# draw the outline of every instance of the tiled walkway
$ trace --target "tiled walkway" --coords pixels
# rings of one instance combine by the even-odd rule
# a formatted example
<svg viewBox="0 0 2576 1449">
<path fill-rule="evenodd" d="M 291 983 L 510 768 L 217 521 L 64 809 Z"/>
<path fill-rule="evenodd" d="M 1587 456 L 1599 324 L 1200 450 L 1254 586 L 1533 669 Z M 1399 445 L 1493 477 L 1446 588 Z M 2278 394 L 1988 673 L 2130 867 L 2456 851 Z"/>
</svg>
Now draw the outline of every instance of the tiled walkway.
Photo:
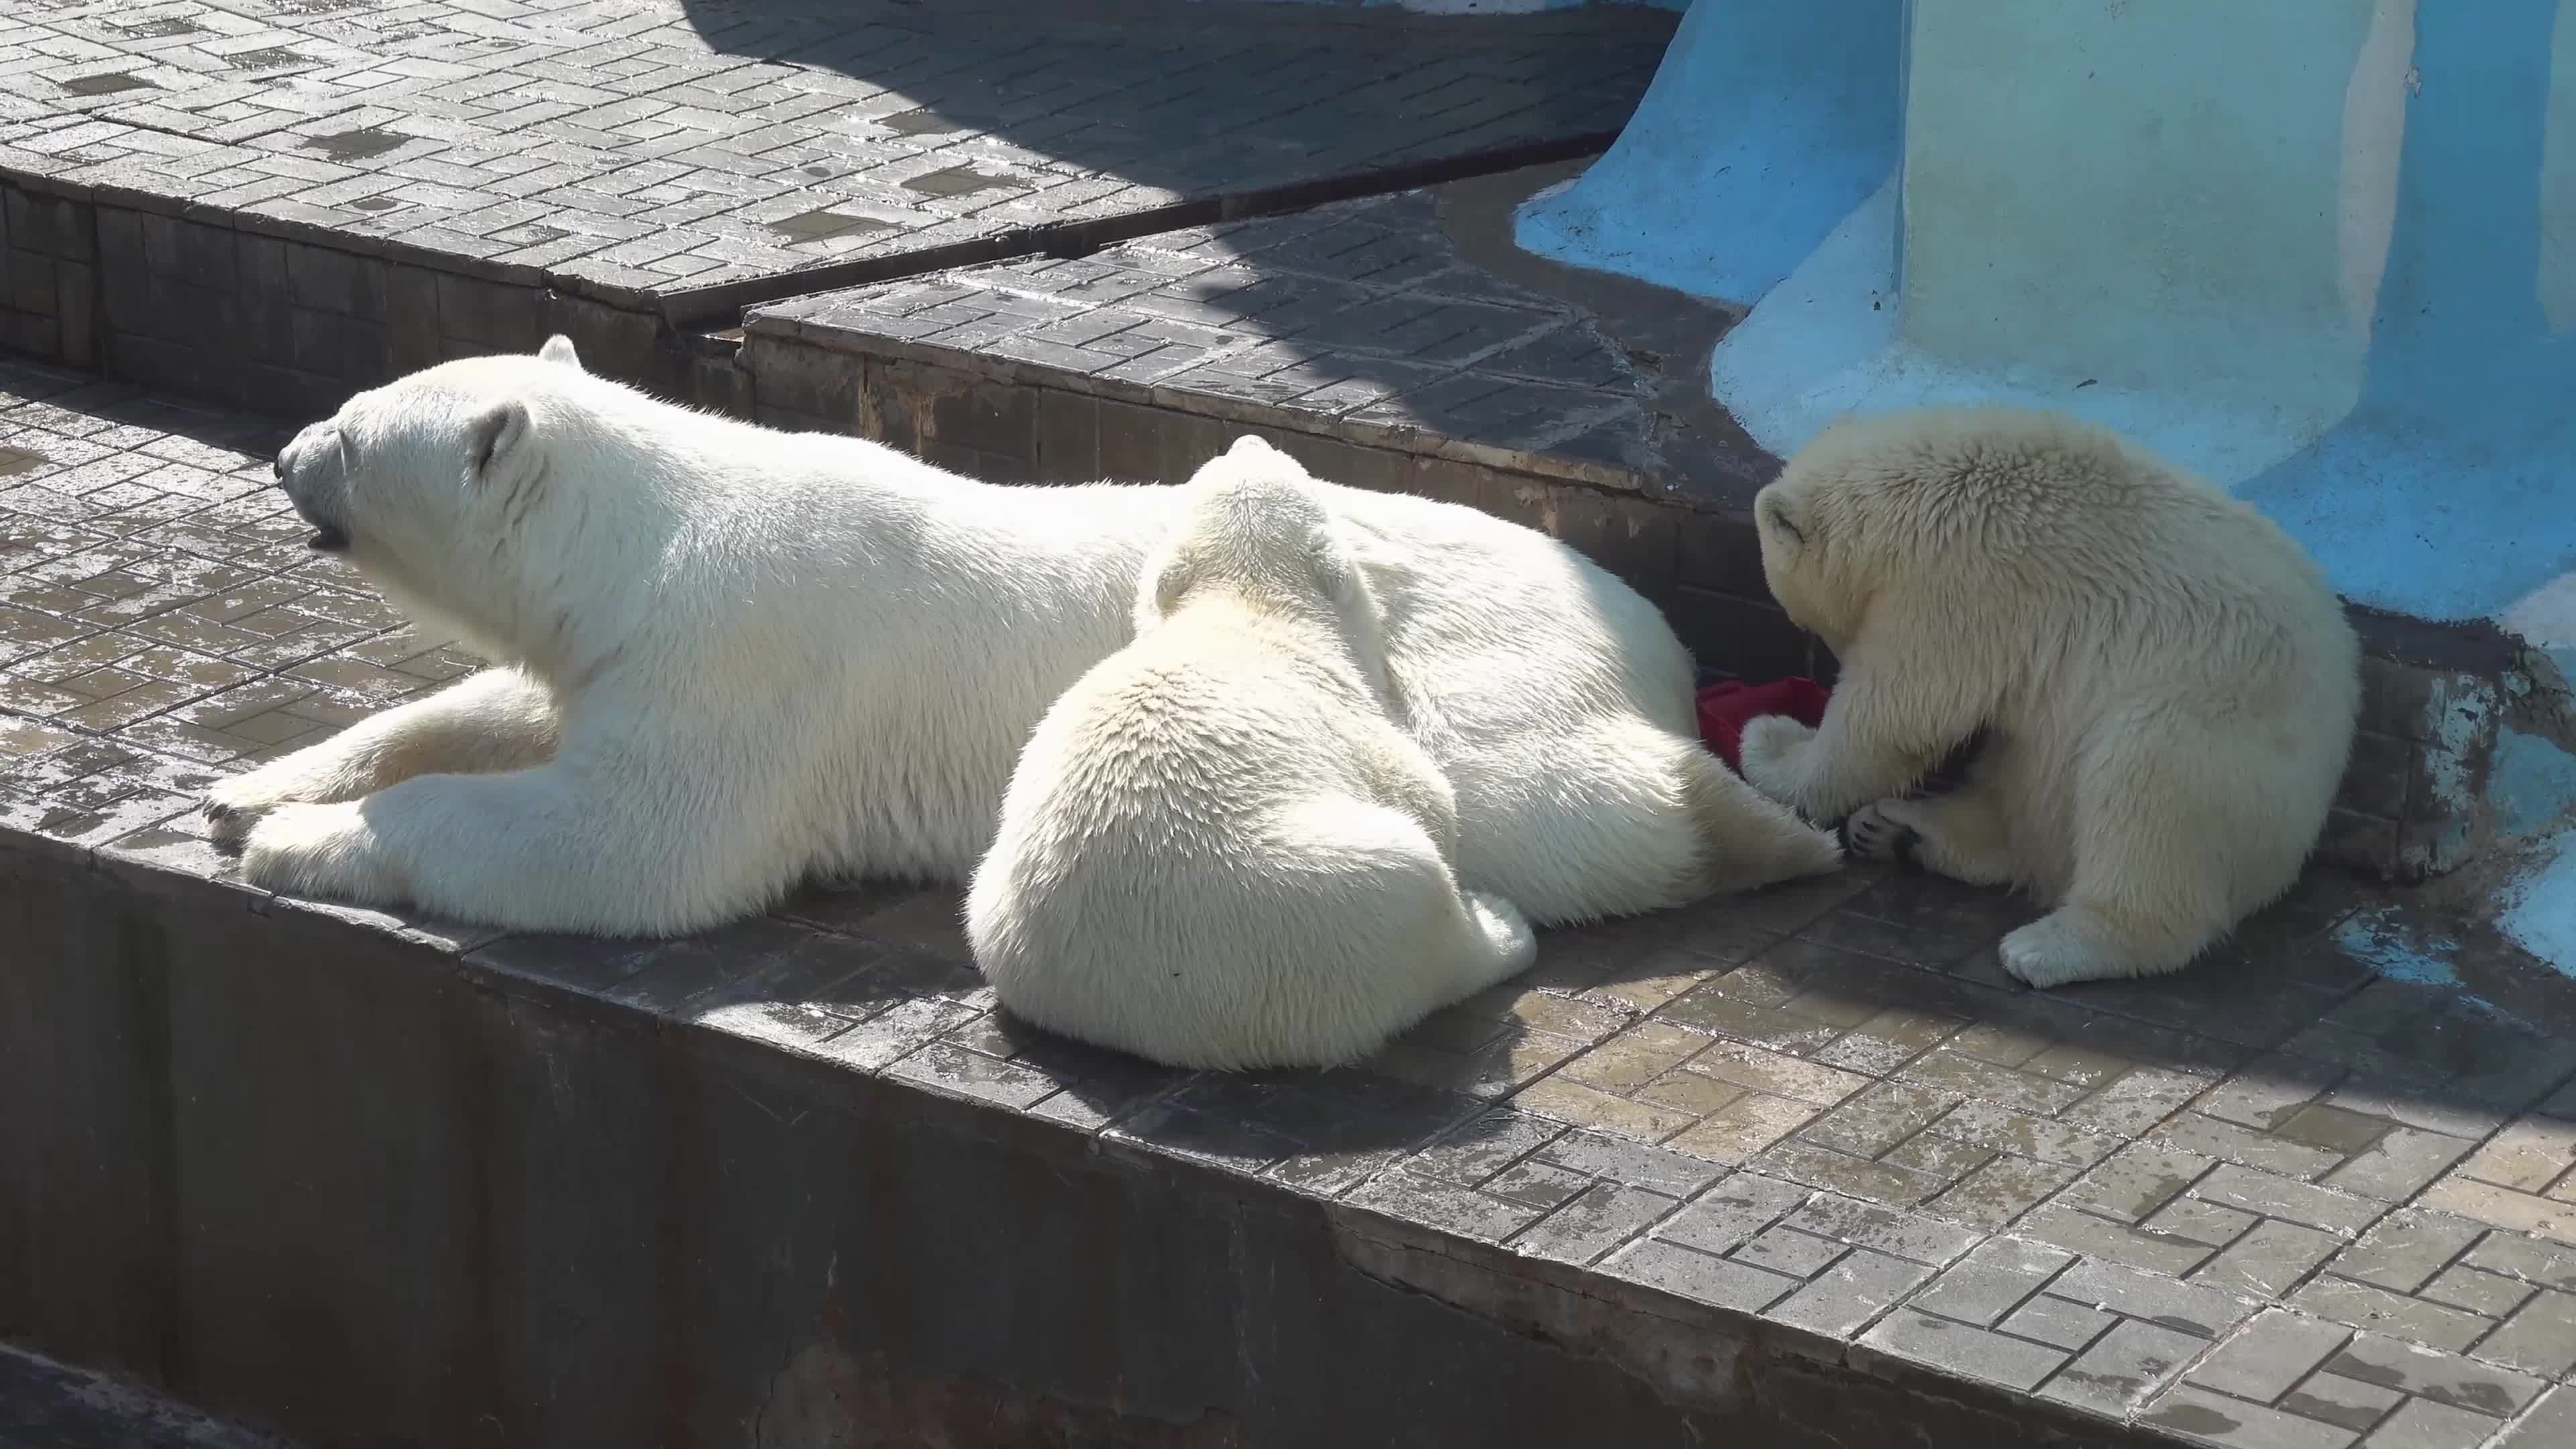
<svg viewBox="0 0 2576 1449">
<path fill-rule="evenodd" d="M 1547 939 L 1533 975 L 1439 1016 L 1364 1071 L 1234 1078 L 1173 1074 L 1038 1038 L 992 1013 L 942 894 L 809 895 L 761 926 L 646 951 L 502 940 L 480 954 L 508 969 L 558 973 L 617 1001 L 1238 1171 L 1810 1335 L 1825 1354 L 1895 1356 L 2201 1442 L 2235 1445 L 2557 1449 L 2576 1434 L 2576 988 L 2492 942 L 2322 876 L 2183 979 L 2040 994 L 2012 991 L 1993 963 L 1996 936 L 2027 914 L 2010 900 L 1916 878 L 1858 869 L 1823 882 Z M 185 842 L 191 797 L 210 778 L 454 677 L 464 662 L 413 637 L 344 569 L 305 553 L 266 479 L 273 433 L 64 375 L 0 364 L 0 784 L 8 826 L 91 842 Z M 2418 950 L 2451 963 L 2466 984 L 2384 979 L 2374 966 Z"/>
<path fill-rule="evenodd" d="M 383 239 L 632 293 L 704 288 L 854 258 L 906 254 L 1221 196 L 1239 197 L 1615 131 L 1652 75 L 1673 17 L 1633 6 L 1472 22 L 1306 6 L 1211 7 L 1104 0 L 544 0 L 409 4 L 353 0 L 21 0 L 0 9 L 0 169 L 306 226 L 349 246 Z"/>
</svg>

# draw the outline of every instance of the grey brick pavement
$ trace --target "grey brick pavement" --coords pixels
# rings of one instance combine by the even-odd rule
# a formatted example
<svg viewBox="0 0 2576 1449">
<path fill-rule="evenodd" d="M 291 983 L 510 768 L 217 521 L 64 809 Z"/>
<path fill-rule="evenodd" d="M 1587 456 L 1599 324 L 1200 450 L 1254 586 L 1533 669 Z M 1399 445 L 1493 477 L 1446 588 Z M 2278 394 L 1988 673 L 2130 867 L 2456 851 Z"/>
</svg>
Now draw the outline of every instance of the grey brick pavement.
<svg viewBox="0 0 2576 1449">
<path fill-rule="evenodd" d="M 1993 946 L 2026 906 L 1931 879 L 1858 869 L 1828 880 L 1548 938 L 1533 973 L 1438 1015 L 1361 1070 L 1232 1078 L 1170 1072 L 1040 1036 L 992 1011 L 944 892 L 813 892 L 763 919 L 687 942 L 617 945 L 413 928 L 480 971 L 543 980 L 638 1011 L 1092 1134 L 1105 1150 L 1184 1158 L 1457 1240 L 1457 1251 L 1588 1275 L 1600 1289 L 1703 1313 L 1741 1314 L 1857 1368 L 1895 1359 L 2192 1443 L 2554 1448 L 2576 1412 L 2576 987 L 2468 932 L 2456 949 L 2522 981 L 2518 1017 L 2460 992 L 2376 978 L 2361 958 L 2378 932 L 2443 927 L 2323 873 L 2184 978 L 2039 995 L 2010 989 Z M 405 632 L 353 577 L 302 550 L 267 478 L 259 428 L 63 374 L 0 364 L 0 826 L 96 849 L 103 866 L 219 872 L 190 807 L 207 780 L 454 677 L 465 662 Z"/>
<path fill-rule="evenodd" d="M 1329 205 L 1291 216 L 1171 230 L 1070 260 L 1037 257 L 785 300 L 753 310 L 746 330 L 879 349 L 890 343 L 984 366 L 1032 364 L 1073 385 L 1323 429 L 1358 440 L 1449 442 L 1506 458 L 1544 460 L 1555 472 L 1640 486 L 1629 474 L 1654 470 L 1657 377 L 1607 334 L 1600 319 L 1575 303 L 1502 280 L 1466 258 L 1442 224 L 1435 192 L 1420 190 Z"/>
<path fill-rule="evenodd" d="M 1127 218 L 1185 201 L 1258 195 L 1451 159 L 1614 134 L 1651 76 L 1673 17 L 1637 6 L 1462 22 L 1375 11 L 1143 0 L 431 0 L 24 0 L 0 10 L 0 176 L 233 217 L 235 224 L 356 248 L 401 244 L 520 283 L 537 279 L 613 297 L 719 287 L 825 264 L 1007 239 L 1049 226 Z"/>
</svg>

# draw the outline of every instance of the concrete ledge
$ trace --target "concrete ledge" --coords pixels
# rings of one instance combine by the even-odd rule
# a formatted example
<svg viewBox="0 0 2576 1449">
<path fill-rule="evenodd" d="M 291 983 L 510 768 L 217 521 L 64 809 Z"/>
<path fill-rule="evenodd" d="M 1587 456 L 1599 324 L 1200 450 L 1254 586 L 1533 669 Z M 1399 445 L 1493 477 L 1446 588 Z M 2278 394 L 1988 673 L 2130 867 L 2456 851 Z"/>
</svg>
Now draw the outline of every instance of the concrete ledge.
<svg viewBox="0 0 2576 1449">
<path fill-rule="evenodd" d="M 1334 1203 L 1329 1192 L 1435 1136 L 1456 1156 L 1521 1150 L 1479 1134 L 1479 1100 L 1380 1078 L 1273 1108 L 1269 1132 L 1296 1122 L 1305 1150 L 1277 1170 L 1254 1122 L 1201 1116 L 1231 1087 L 1036 1041 L 1016 1064 L 941 1045 L 942 1032 L 977 1014 L 980 987 L 901 940 L 768 919 L 685 944 L 639 947 L 485 936 L 273 899 L 170 866 L 210 863 L 177 835 L 87 852 L 13 834 L 0 852 L 13 966 L 0 1019 L 0 1151 L 23 1166 L 0 1192 L 0 1332 L 317 1443 L 1035 1444 L 1623 1443 L 2118 1445 L 2155 1439 L 1720 1307 L 1505 1247 L 1434 1184 Z"/>
</svg>

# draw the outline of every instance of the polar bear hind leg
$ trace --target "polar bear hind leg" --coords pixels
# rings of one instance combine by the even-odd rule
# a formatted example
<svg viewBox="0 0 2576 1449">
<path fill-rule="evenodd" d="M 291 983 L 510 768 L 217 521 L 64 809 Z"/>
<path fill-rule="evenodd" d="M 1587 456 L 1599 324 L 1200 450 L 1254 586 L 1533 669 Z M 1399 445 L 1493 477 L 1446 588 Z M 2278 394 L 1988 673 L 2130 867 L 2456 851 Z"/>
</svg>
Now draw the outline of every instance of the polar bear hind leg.
<svg viewBox="0 0 2576 1449">
<path fill-rule="evenodd" d="M 2230 930 L 2244 911 L 2284 891 L 2295 877 L 2300 852 L 2278 861 L 2264 839 L 2278 830 L 2269 790 L 2246 770 L 2230 768 L 2230 743 L 2189 732 L 2145 744 L 2115 739 L 2086 763 L 2077 783 L 2073 880 L 2054 912 L 2005 936 L 1999 953 L 2006 972 L 2035 987 L 2162 975 L 2179 971 Z"/>
<path fill-rule="evenodd" d="M 1808 825 L 1790 808 L 1764 796 L 1694 742 L 1679 753 L 1683 797 L 1700 844 L 1685 899 L 1716 893 L 1738 892 L 1835 870 L 1842 864 L 1843 852 L 1834 835 Z"/>
<path fill-rule="evenodd" d="M 1536 946 L 1533 930 L 1519 909 L 1500 897 L 1487 893 L 1469 893 L 1460 897 L 1473 945 L 1481 949 L 1468 952 L 1465 996 L 1518 975 L 1534 963 Z"/>
<path fill-rule="evenodd" d="M 1340 1065 L 1366 1057 L 1424 1017 L 1524 971 L 1534 961 L 1535 938 L 1522 911 L 1497 895 L 1461 892 L 1452 869 L 1419 823 L 1398 811 L 1346 797 L 1332 797 L 1282 811 L 1273 823 L 1274 850 L 1300 864 L 1284 883 L 1302 900 L 1273 924 L 1271 941 L 1303 947 L 1296 970 L 1321 973 L 1321 978 L 1262 993 L 1274 1006 L 1300 1000 L 1306 1020 L 1281 1024 L 1275 1039 L 1257 1044 L 1259 1059 L 1243 1065 Z"/>
</svg>

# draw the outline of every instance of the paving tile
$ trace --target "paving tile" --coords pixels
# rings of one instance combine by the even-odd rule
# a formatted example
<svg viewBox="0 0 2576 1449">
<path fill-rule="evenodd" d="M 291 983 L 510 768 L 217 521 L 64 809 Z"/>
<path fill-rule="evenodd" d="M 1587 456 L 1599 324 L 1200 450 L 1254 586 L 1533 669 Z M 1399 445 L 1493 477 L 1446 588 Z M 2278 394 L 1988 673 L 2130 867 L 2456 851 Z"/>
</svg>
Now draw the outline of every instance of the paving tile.
<svg viewBox="0 0 2576 1449">
<path fill-rule="evenodd" d="M 1874 1318 L 1904 1299 L 1904 1295 L 1932 1271 L 1923 1265 L 1865 1249 L 1851 1251 L 1771 1310 L 1773 1319 L 1845 1341 Z"/>
<path fill-rule="evenodd" d="M 1978 1231 L 1917 1213 L 1820 1191 L 1786 1217 L 1788 1225 L 1819 1236 L 1937 1267 L 1953 1262 L 1982 1240 Z"/>
<path fill-rule="evenodd" d="M 2312 1279 L 2289 1296 L 2290 1305 L 2328 1320 L 2398 1336 L 2426 1346 L 2454 1351 L 2465 1349 L 2491 1328 L 2490 1321 L 2466 1312 L 2327 1274 Z"/>
<path fill-rule="evenodd" d="M 2546 1378 L 2561 1378 L 2576 1368 L 2576 1296 L 2546 1289 L 2530 1296 L 2504 1323 L 2472 1350 L 2475 1357 Z M 2500 1296 L 2487 1299 L 2500 1313 L 2509 1300 Z"/>
<path fill-rule="evenodd" d="M 2344 1449 L 2360 1437 L 2354 1430 L 2216 1394 L 2187 1382 L 2170 1389 L 2151 1402 L 2135 1421 L 2142 1428 L 2173 1434 L 2190 1441 L 2236 1449 Z"/>
<path fill-rule="evenodd" d="M 2035 1210 L 2016 1224 L 2016 1230 L 2069 1251 L 2096 1256 L 2175 1279 L 2186 1275 L 2216 1254 L 2212 1247 L 2176 1237 L 2154 1235 L 2068 1207 L 2061 1201 Z"/>
<path fill-rule="evenodd" d="M 1725 1175 L 1724 1168 L 1685 1154 L 1646 1147 L 1605 1135 L 1577 1129 L 1560 1135 L 1536 1150 L 1538 1160 L 1618 1182 L 1648 1188 L 1677 1197 L 1687 1197 Z"/>
<path fill-rule="evenodd" d="M 2439 1303 L 2498 1319 L 2509 1316 L 2536 1291 L 2532 1286 L 2515 1279 L 2464 1265 L 2455 1265 L 2444 1270 L 2420 1290 L 2420 1296 Z"/>
<path fill-rule="evenodd" d="M 2547 1385 L 2542 1379 L 2377 1333 L 2357 1333 L 2325 1366 L 2328 1372 L 2499 1418 L 2508 1417 L 2531 1401 Z"/>
<path fill-rule="evenodd" d="M 1917 1306 L 1942 1317 L 1979 1326 L 1991 1326 L 2008 1311 L 2037 1293 L 2053 1276 L 2075 1260 L 2071 1253 L 2014 1238 L 1988 1238 L 1944 1272 L 1914 1300 Z"/>
<path fill-rule="evenodd" d="M 2536 1234 L 2576 1244 L 2576 1206 L 2472 1179 L 2455 1172 L 2432 1185 L 2417 1200 L 2420 1205 L 2515 1231 Z"/>
<path fill-rule="evenodd" d="M 2179 1283 L 2167 1278 L 2095 1259 L 2073 1264 L 2047 1287 L 2051 1295 L 2148 1321 L 2207 1340 L 2220 1337 L 2254 1310 L 2252 1301 L 2208 1287 Z"/>
<path fill-rule="evenodd" d="M 2280 1406 L 2287 1412 L 2364 1434 L 2372 1430 L 2408 1399 L 2402 1394 L 2379 1385 L 2320 1371 L 2280 1398 Z"/>
<path fill-rule="evenodd" d="M 2116 1418 L 2126 1418 L 2131 1411 L 2166 1384 L 2206 1346 L 2203 1339 L 2135 1319 L 2118 1323 L 2041 1387 L 2040 1397 Z"/>
<path fill-rule="evenodd" d="M 1780 1220 L 1810 1196 L 1810 1191 L 1796 1184 L 1751 1173 L 1738 1173 L 1723 1180 L 1655 1229 L 1657 1236 L 1712 1254 L 1732 1252 L 1774 1222 Z"/>
<path fill-rule="evenodd" d="M 1679 1206 L 1679 1200 L 1650 1190 L 1612 1182 L 1596 1182 L 1515 1238 L 1511 1246 L 1532 1256 L 1574 1263 L 1589 1263 L 1618 1246 L 1644 1233 L 1650 1226 Z"/>
<path fill-rule="evenodd" d="M 1484 1241 L 1502 1241 L 1537 1218 L 1540 1210 L 1467 1189 L 1399 1172 L 1383 1174 L 1350 1194 L 1345 1200 L 1355 1205 L 1372 1208 L 1405 1220 Z"/>
<path fill-rule="evenodd" d="M 2371 1449 L 2478 1449 L 2497 1433 L 2502 1425 L 2495 1419 L 2435 1402 L 2419 1399 L 2405 1403 L 2362 1442 Z"/>
<path fill-rule="evenodd" d="M 2562 1385 L 2546 1393 L 2531 1409 L 2513 1422 L 2496 1442 L 2493 1449 L 2544 1449 L 2576 1442 L 2576 1387 Z"/>
<path fill-rule="evenodd" d="M 2576 1247 L 2527 1238 L 2508 1232 L 2489 1232 L 2462 1256 L 2463 1263 L 2569 1292 L 2576 1292 Z"/>
<path fill-rule="evenodd" d="M 1998 1331 L 2075 1353 L 2086 1348 L 2124 1319 L 2090 1306 L 2042 1295 L 2013 1310 L 1995 1325 Z"/>
<path fill-rule="evenodd" d="M 2288 1292 L 2340 1245 L 2334 1235 L 2289 1222 L 2270 1220 L 2261 1223 L 2191 1274 L 2191 1281 L 2270 1300 Z"/>
<path fill-rule="evenodd" d="M 2331 1268 L 2338 1274 L 2400 1293 L 2412 1293 L 2433 1278 L 2488 1231 L 2484 1225 L 2465 1219 L 2436 1213 L 2402 1210 L 2392 1213 L 2335 1258 Z"/>
<path fill-rule="evenodd" d="M 2308 1183 L 2232 1164 L 2220 1164 L 2192 1189 L 2197 1196 L 2260 1215 L 2301 1223 L 2339 1235 L 2352 1235 L 2377 1219 L 2385 1210 L 2384 1204 L 2313 1187 Z"/>
<path fill-rule="evenodd" d="M 1639 1240 L 1611 1255 L 1600 1264 L 1601 1271 L 1700 1303 L 1746 1312 L 1760 1312 L 1801 1287 L 1798 1279 L 1696 1250 L 1659 1237 Z"/>
<path fill-rule="evenodd" d="M 1905 1307 L 1894 1311 L 1863 1335 L 1861 1342 L 1883 1353 L 1973 1379 L 2022 1390 L 2033 1389 L 2064 1363 L 2068 1356 L 2064 1352 L 1939 1318 Z"/>
<path fill-rule="evenodd" d="M 2237 1397 L 2267 1403 L 2276 1401 L 2352 1338 L 2352 1329 L 2275 1309 L 2266 1309 L 2228 1337 L 2188 1373 L 2190 1382 Z"/>
</svg>

